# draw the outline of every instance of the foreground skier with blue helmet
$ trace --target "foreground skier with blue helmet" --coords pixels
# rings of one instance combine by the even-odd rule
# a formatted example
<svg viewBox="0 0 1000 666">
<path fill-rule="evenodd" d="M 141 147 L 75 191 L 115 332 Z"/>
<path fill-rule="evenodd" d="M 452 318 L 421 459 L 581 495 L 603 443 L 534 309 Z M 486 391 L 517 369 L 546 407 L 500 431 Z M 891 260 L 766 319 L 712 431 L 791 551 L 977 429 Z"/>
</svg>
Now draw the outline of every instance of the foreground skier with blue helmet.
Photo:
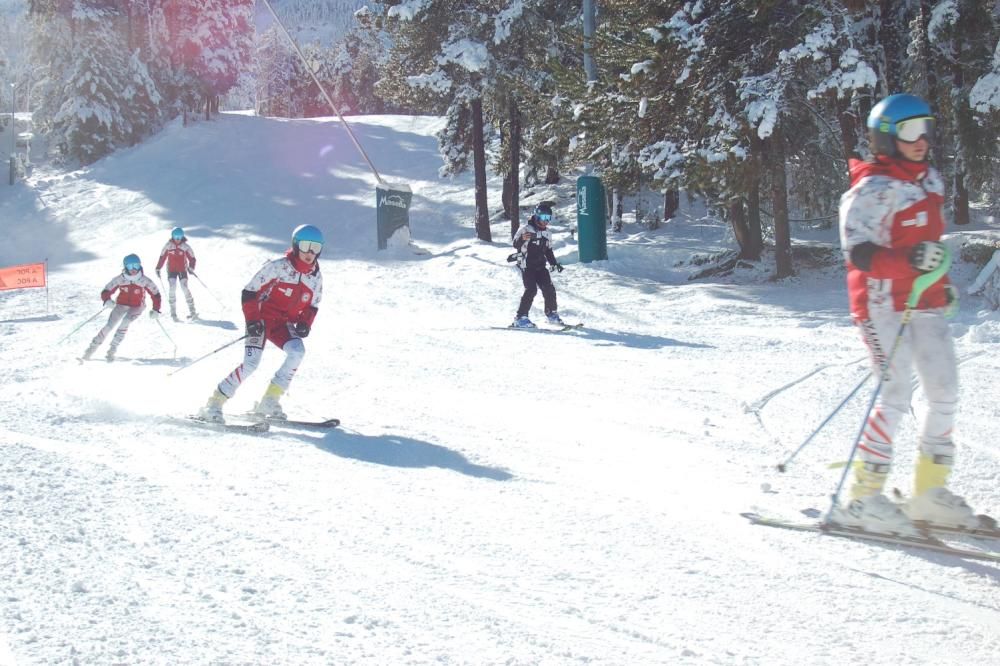
<svg viewBox="0 0 1000 666">
<path fill-rule="evenodd" d="M 944 184 L 938 171 L 927 163 L 936 125 L 928 103 L 912 94 L 892 94 L 872 109 L 867 121 L 873 158 L 868 161 L 850 160 L 851 187 L 840 199 L 840 237 L 848 268 L 847 281 L 852 315 L 870 352 L 874 373 L 881 373 L 884 362 L 891 361 L 879 397 L 857 445 L 859 457 L 848 505 L 835 508 L 831 518 L 842 525 L 909 536 L 917 534 L 913 521 L 963 528 L 979 526 L 980 521 L 963 499 L 945 488 L 956 452 L 952 437 L 958 398 L 957 357 L 944 313 L 955 293 L 946 276 L 924 291 L 895 350 L 891 352 L 902 323 L 907 299 L 918 276 L 941 267 L 947 252 L 940 240 L 945 226 L 942 211 Z M 915 368 L 927 400 L 927 409 L 919 430 L 919 450 L 912 497 L 900 507 L 882 494 L 893 458 L 894 435 L 911 402 L 911 376 Z"/>
<path fill-rule="evenodd" d="M 287 354 L 253 413 L 263 419 L 286 419 L 279 400 L 286 391 L 305 354 L 304 339 L 310 332 L 322 296 L 322 278 L 318 260 L 324 241 L 322 233 L 313 225 L 301 225 L 294 230 L 290 248 L 282 258 L 268 262 L 254 275 L 242 292 L 242 307 L 246 322 L 245 354 L 242 363 L 223 379 L 199 414 L 204 420 L 223 423 L 222 405 L 233 396 L 243 381 L 257 369 L 268 339 Z"/>
</svg>

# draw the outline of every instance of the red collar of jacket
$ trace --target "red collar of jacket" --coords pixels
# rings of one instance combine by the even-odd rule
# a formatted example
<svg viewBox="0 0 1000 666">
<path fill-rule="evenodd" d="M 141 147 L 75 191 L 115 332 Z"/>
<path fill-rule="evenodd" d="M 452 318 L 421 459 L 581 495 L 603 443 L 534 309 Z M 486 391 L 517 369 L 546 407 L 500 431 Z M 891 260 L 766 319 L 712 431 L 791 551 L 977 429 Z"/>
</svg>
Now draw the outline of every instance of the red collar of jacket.
<svg viewBox="0 0 1000 666">
<path fill-rule="evenodd" d="M 928 162 L 912 162 L 904 159 L 881 156 L 877 156 L 869 161 L 865 161 L 854 159 L 849 160 L 849 169 L 852 186 L 862 179 L 869 176 L 880 175 L 911 182 L 918 182 L 926 175 L 928 168 Z"/>
<path fill-rule="evenodd" d="M 289 249 L 286 253 L 286 257 L 295 270 L 301 273 L 310 274 L 316 270 L 318 266 L 318 259 L 311 264 L 304 261 L 299 258 L 297 252 L 293 249 Z"/>
</svg>

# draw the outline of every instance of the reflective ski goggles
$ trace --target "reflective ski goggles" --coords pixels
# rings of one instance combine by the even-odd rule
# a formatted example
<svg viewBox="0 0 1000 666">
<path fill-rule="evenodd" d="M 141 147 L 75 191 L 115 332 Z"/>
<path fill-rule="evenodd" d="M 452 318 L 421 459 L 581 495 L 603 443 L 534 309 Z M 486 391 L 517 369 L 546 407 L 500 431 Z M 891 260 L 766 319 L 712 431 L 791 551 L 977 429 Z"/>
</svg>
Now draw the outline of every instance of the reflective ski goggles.
<svg viewBox="0 0 1000 666">
<path fill-rule="evenodd" d="M 904 120 L 896 123 L 896 138 L 906 143 L 913 143 L 917 141 L 922 137 L 926 137 L 929 142 L 933 139 L 933 134 L 935 122 L 934 117 L 918 117 Z"/>
<path fill-rule="evenodd" d="M 298 241 L 298 250 L 302 252 L 311 252 L 315 254 L 319 254 L 323 248 L 323 243 L 316 241 L 300 240 L 302 241 Z"/>
<path fill-rule="evenodd" d="M 170 236 L 175 240 L 180 240 L 184 237 L 184 233 L 175 232 Z"/>
<path fill-rule="evenodd" d="M 544 222 L 549 222 L 552 218 L 552 214 L 546 213 L 536 213 L 537 219 Z"/>
<path fill-rule="evenodd" d="M 138 273 L 142 268 L 140 264 L 134 264 L 130 263 L 125 265 L 125 270 L 130 273 Z"/>
</svg>

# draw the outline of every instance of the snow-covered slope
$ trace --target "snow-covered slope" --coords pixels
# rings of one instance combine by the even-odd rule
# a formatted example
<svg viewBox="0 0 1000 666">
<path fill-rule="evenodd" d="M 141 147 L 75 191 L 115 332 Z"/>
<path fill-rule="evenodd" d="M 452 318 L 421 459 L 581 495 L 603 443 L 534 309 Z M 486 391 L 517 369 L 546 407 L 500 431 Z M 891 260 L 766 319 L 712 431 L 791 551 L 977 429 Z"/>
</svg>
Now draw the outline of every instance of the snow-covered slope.
<svg viewBox="0 0 1000 666">
<path fill-rule="evenodd" d="M 557 190 L 556 253 L 568 269 L 555 277 L 563 318 L 587 323 L 579 333 L 555 334 L 507 331 L 521 288 L 506 258 L 508 222 L 494 224 L 494 244 L 474 240 L 472 180 L 438 181 L 434 118 L 360 117 L 351 122 L 382 175 L 413 187 L 412 235 L 418 252 L 376 252 L 373 178 L 338 123 L 225 116 L 210 122 L 171 126 L 153 140 L 73 174 L 39 171 L 26 183 L 0 189 L 0 266 L 50 260 L 50 309 L 42 291 L 0 292 L 0 635 L 0 663 L 15 663 L 492 664 L 687 664 L 995 664 L 1000 647 L 1000 567 L 950 557 L 750 526 L 739 514 L 752 508 L 790 515 L 809 507 L 825 509 L 859 422 L 867 387 L 780 476 L 774 470 L 866 373 L 862 346 L 848 319 L 840 268 L 803 266 L 799 277 L 774 284 L 762 273 L 689 284 L 682 259 L 728 247 L 723 230 L 690 211 L 653 234 L 631 226 L 609 241 L 609 261 L 579 264 L 570 228 L 572 185 Z M 221 434 L 170 420 L 197 409 L 241 357 L 238 344 L 172 375 L 179 367 L 241 335 L 240 290 L 260 264 L 284 251 L 292 228 L 306 221 L 324 229 L 325 296 L 302 367 L 283 403 L 291 415 L 343 418 L 343 428 L 329 432 L 277 429 L 265 435 Z M 98 293 L 132 251 L 151 269 L 171 227 L 187 230 L 204 283 L 192 283 L 203 322 L 157 325 L 144 316 L 133 325 L 114 364 L 75 361 L 105 316 L 64 337 L 100 308 Z M 1000 442 L 995 387 L 1000 319 L 969 297 L 953 326 L 963 367 L 955 488 L 979 509 L 1000 515 Z M 228 408 L 237 412 L 256 401 L 283 355 L 272 348 Z M 908 489 L 915 437 L 912 419 L 903 426 L 893 485 Z M 996 231 L 980 223 L 948 238 L 953 245 Z M 959 283 L 972 280 L 972 267 L 961 265 L 952 272 Z M 491 202 L 498 208 L 499 180 L 492 179 Z"/>
</svg>

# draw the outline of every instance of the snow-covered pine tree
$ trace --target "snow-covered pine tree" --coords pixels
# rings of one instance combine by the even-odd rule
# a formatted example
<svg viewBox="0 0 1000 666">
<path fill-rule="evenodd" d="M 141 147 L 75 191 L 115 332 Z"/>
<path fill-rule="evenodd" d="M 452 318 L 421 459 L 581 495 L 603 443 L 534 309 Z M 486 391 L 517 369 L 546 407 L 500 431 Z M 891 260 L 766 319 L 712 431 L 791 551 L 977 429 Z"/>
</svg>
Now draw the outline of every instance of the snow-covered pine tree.
<svg viewBox="0 0 1000 666">
<path fill-rule="evenodd" d="M 292 117 L 291 98 L 292 84 L 296 57 L 277 27 L 273 26 L 258 36 L 256 54 L 255 53 L 258 73 L 256 97 L 257 101 L 256 111 L 259 115 L 286 117 Z"/>
<path fill-rule="evenodd" d="M 995 191 L 998 170 L 995 166 L 998 153 L 996 140 L 1000 126 L 989 122 L 987 117 L 976 119 L 970 97 L 975 82 L 990 71 L 990 57 L 998 41 L 998 10 L 975 0 L 955 0 L 932 10 L 922 7 L 914 24 L 910 52 L 924 57 L 910 59 L 909 77 L 914 83 L 927 81 L 930 90 L 923 96 L 933 100 L 938 122 L 935 134 L 935 162 L 950 183 L 952 216 L 955 224 L 968 224 L 970 220 L 970 192 Z M 926 60 L 913 70 L 913 66 L 919 60 Z M 924 76 L 927 71 L 936 72 L 934 76 Z M 961 63 L 959 68 L 951 63 Z"/>
<path fill-rule="evenodd" d="M 128 63 L 125 53 L 125 45 L 113 28 L 117 12 L 112 3 L 104 0 L 76 0 L 72 15 L 76 37 L 73 47 L 72 66 L 66 71 L 66 79 L 61 92 L 62 103 L 52 120 L 57 142 L 62 148 L 65 155 L 87 165 L 112 151 L 117 142 L 133 133 L 133 125 L 119 92 L 127 88 L 130 82 Z"/>
<path fill-rule="evenodd" d="M 454 168 L 467 163 L 468 153 L 472 153 L 475 184 L 476 213 L 475 222 L 476 235 L 480 240 L 491 241 L 486 188 L 486 163 L 483 112 L 483 98 L 493 93 L 495 72 L 486 43 L 492 36 L 492 8 L 486 0 L 444 0 L 440 1 L 413 0 L 394 4 L 387 13 L 393 36 L 393 59 L 399 64 L 404 75 L 398 78 L 394 88 L 383 86 L 382 90 L 402 103 L 422 97 L 439 108 L 444 108 L 449 125 L 439 134 L 439 149 L 446 162 L 441 171 L 444 176 Z M 457 106 L 468 106 L 468 115 L 455 108 Z M 412 98 L 407 91 L 421 91 Z M 458 122 L 468 116 L 469 124 Z"/>
<path fill-rule="evenodd" d="M 173 63 L 180 63 L 183 73 L 184 97 L 196 99 L 208 118 L 211 110 L 217 110 L 218 99 L 236 84 L 240 72 L 251 68 L 253 36 L 253 0 L 173 0 L 178 3 L 176 18 L 170 27 L 175 37 Z"/>
</svg>

